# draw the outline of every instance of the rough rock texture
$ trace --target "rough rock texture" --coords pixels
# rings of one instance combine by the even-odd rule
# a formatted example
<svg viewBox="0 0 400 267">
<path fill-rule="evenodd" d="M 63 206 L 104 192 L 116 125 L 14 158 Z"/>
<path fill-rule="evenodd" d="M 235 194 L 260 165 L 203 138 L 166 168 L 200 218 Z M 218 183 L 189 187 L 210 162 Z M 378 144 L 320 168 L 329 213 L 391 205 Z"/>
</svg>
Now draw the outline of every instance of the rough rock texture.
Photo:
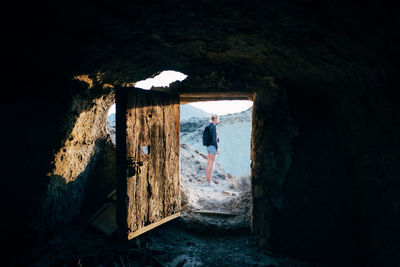
<svg viewBox="0 0 400 267">
<path fill-rule="evenodd" d="M 61 229 L 79 215 L 85 198 L 85 194 L 88 189 L 87 183 L 89 178 L 92 174 L 94 165 L 98 158 L 104 150 L 105 143 L 108 136 L 106 128 L 106 115 L 109 108 L 115 100 L 114 94 L 110 93 L 106 96 L 97 93 L 91 94 L 91 90 L 100 90 L 96 88 L 88 88 L 88 91 L 83 94 L 78 94 L 72 99 L 70 109 L 65 120 L 64 130 L 67 135 L 64 142 L 55 154 L 51 164 L 51 169 L 47 175 L 49 179 L 49 184 L 46 191 L 46 195 L 42 203 L 41 211 L 43 218 L 38 221 L 37 227 L 49 231 L 56 231 Z M 111 92 L 110 90 L 102 89 Z"/>
<path fill-rule="evenodd" d="M 6 77 L 4 87 L 6 91 L 1 106 L 9 131 L 3 133 L 7 159 L 1 188 L 5 215 L 2 238 L 9 241 L 9 249 L 27 250 L 34 246 L 35 237 L 30 224 L 43 205 L 44 198 L 51 208 L 50 218 L 72 218 L 78 207 L 59 202 L 61 196 L 78 204 L 82 196 L 69 193 L 82 187 L 67 187 L 84 180 L 86 165 L 96 153 L 96 142 L 104 133 L 93 133 L 77 119 L 86 117 L 94 123 L 94 114 L 106 114 L 94 109 L 100 104 L 93 99 L 109 98 L 112 92 L 99 86 L 94 98 L 90 89 L 71 84 L 71 78 L 81 74 L 100 75 L 102 82 L 125 85 L 143 79 L 169 68 L 189 75 L 185 81 L 173 84 L 172 89 L 179 92 L 236 91 L 257 91 L 261 105 L 255 108 L 255 124 L 272 132 L 252 128 L 255 144 L 252 180 L 253 214 L 253 228 L 263 246 L 275 251 L 291 254 L 298 248 L 306 258 L 338 250 L 347 252 L 338 256 L 353 258 L 355 264 L 366 266 L 396 266 L 399 262 L 400 218 L 399 214 L 400 192 L 399 145 L 400 125 L 398 80 L 399 74 L 399 22 L 398 9 L 388 1 L 326 1 L 304 0 L 260 1 L 131 1 L 108 1 L 96 2 L 86 1 L 53 2 L 48 4 L 16 2 L 14 9 L 5 11 L 7 46 L 4 50 L 8 57 L 5 62 L 10 72 Z M 77 121 L 87 135 L 76 144 L 68 141 Z M 61 160 L 63 146 L 70 153 L 64 154 L 66 162 L 75 164 L 71 175 L 68 165 L 56 164 L 50 169 L 50 161 Z M 269 110 L 279 114 L 291 114 L 294 123 L 280 124 L 285 117 L 272 118 Z M 76 96 L 81 96 L 82 106 L 73 117 L 70 113 Z M 55 183 L 60 174 L 67 183 Z M 340 246 L 350 240 L 352 244 L 346 249 Z M 269 83 L 275 79 L 279 84 L 274 87 Z M 293 129 L 284 126 L 296 125 L 298 134 Z M 57 195 L 47 195 L 54 188 Z M 271 124 L 278 124 L 278 128 L 271 129 Z M 82 156 L 82 161 L 71 156 Z M 55 175 L 49 180 L 49 171 Z M 282 137 L 273 134 L 284 132 Z M 286 91 L 286 101 L 282 96 Z"/>
<path fill-rule="evenodd" d="M 115 100 L 112 87 L 103 84 L 91 85 L 78 79 L 72 79 L 66 83 L 65 88 L 69 88 L 69 94 L 64 95 L 64 100 L 51 95 L 49 101 L 26 102 L 25 118 L 27 123 L 17 127 L 28 127 L 22 133 L 12 136 L 19 144 L 10 149 L 10 158 L 14 160 L 23 155 L 22 148 L 26 150 L 28 156 L 18 168 L 22 170 L 16 177 L 21 177 L 7 181 L 15 191 L 7 192 L 3 195 L 16 199 L 15 205 L 10 205 L 10 216 L 20 220 L 3 236 L 10 238 L 9 234 L 14 234 L 14 242 L 9 243 L 12 249 L 14 243 L 24 252 L 24 245 L 28 248 L 34 244 L 65 235 L 71 226 L 79 221 L 79 217 L 84 217 L 90 215 L 86 212 L 97 208 L 102 199 L 94 197 L 89 201 L 85 202 L 93 188 L 97 188 L 95 193 L 104 195 L 110 192 L 104 186 L 115 183 L 115 173 L 112 159 L 116 157 L 109 154 L 112 147 L 111 140 L 106 130 L 106 115 L 109 108 Z M 20 234 L 25 235 L 25 241 L 17 240 Z M 16 117 L 13 124 L 22 123 Z M 101 161 L 105 162 L 104 166 Z"/>
</svg>

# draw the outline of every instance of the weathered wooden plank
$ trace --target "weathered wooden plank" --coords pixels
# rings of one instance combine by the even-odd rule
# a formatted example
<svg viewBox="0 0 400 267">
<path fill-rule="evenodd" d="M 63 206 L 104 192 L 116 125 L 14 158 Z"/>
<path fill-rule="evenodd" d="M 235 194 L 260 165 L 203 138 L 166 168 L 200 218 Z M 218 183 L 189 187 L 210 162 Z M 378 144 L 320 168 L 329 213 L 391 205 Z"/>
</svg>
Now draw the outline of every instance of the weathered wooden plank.
<svg viewBox="0 0 400 267">
<path fill-rule="evenodd" d="M 231 217 L 238 216 L 238 214 L 229 213 L 217 211 L 207 210 L 194 210 L 193 213 L 204 215 L 212 217 Z"/>
<path fill-rule="evenodd" d="M 182 93 L 181 92 L 180 97 L 188 97 L 186 98 L 195 97 L 206 97 L 210 98 L 215 97 L 219 97 L 223 98 L 230 97 L 252 97 L 253 93 L 254 92 L 202 92 L 198 93 Z"/>
<path fill-rule="evenodd" d="M 179 160 L 179 96 L 164 93 L 138 90 L 127 90 L 125 94 L 125 123 L 120 123 L 125 129 L 125 148 L 126 158 L 135 164 L 140 162 L 140 167 L 131 168 L 127 164 L 126 178 L 120 171 L 120 190 L 126 190 L 124 194 L 119 194 L 118 205 L 126 205 L 126 208 L 121 208 L 120 225 L 129 232 L 141 231 L 144 227 L 157 223 L 165 218 L 177 213 L 180 209 Z M 127 227 L 124 227 L 124 219 Z M 122 183 L 125 178 L 125 184 Z"/>
<path fill-rule="evenodd" d="M 111 199 L 116 200 L 116 189 L 113 189 L 106 197 L 107 199 Z"/>
<path fill-rule="evenodd" d="M 111 203 L 106 203 L 103 207 L 98 210 L 89 220 L 89 224 L 101 232 L 108 236 L 111 236 L 118 228 L 118 226 L 116 220 L 116 209 L 115 204 Z"/>
<path fill-rule="evenodd" d="M 165 134 L 166 158 L 166 165 L 164 169 L 165 173 L 166 182 L 164 194 L 165 194 L 165 215 L 169 215 L 174 213 L 180 210 L 180 199 L 179 194 L 180 190 L 179 185 L 179 141 L 180 143 L 177 125 L 179 122 L 179 115 L 177 115 L 177 111 L 179 111 L 179 104 L 167 105 L 164 111 L 165 122 Z"/>
<path fill-rule="evenodd" d="M 146 226 L 134 232 L 129 233 L 128 235 L 128 239 L 132 239 L 144 233 L 161 225 L 167 222 L 179 217 L 182 214 L 179 212 L 176 213 L 160 220 L 156 222 Z"/>
<path fill-rule="evenodd" d="M 204 92 L 200 93 L 181 93 L 180 96 L 180 104 L 184 104 L 192 102 L 205 101 L 227 100 L 252 100 L 253 98 L 253 93 L 251 92 Z"/>
</svg>

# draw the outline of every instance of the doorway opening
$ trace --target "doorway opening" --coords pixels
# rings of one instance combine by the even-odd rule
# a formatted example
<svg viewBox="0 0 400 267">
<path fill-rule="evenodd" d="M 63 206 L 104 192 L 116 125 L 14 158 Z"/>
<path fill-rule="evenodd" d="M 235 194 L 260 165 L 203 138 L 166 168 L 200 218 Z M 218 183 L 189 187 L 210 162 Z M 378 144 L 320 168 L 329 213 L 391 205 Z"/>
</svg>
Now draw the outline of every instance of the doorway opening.
<svg viewBox="0 0 400 267">
<path fill-rule="evenodd" d="M 240 229 L 250 229 L 250 176 L 251 172 L 250 165 L 251 136 L 252 126 L 252 112 L 253 100 L 220 100 L 218 101 L 206 101 L 181 104 L 180 113 L 180 164 L 182 208 L 186 211 L 182 216 L 183 219 L 190 220 L 192 225 L 198 230 L 203 226 L 216 225 L 225 230 Z M 210 122 L 210 114 L 217 114 L 219 118 L 217 129 L 219 154 L 217 154 L 215 164 L 211 178 L 211 187 L 206 182 L 205 173 L 207 162 L 208 153 L 206 148 L 203 144 L 202 134 L 204 129 Z"/>
<path fill-rule="evenodd" d="M 169 96 L 151 87 L 168 86 L 171 82 L 186 79 L 186 75 L 178 73 L 180 77 L 162 82 L 154 83 L 158 76 L 134 84 L 140 91 L 130 88 L 120 88 L 116 98 L 120 107 L 111 106 L 107 118 L 107 128 L 117 149 L 117 184 L 116 197 L 112 197 L 119 208 L 124 210 L 117 217 L 125 226 L 127 215 L 132 221 L 128 225 L 128 240 L 181 214 L 183 219 L 195 220 L 205 227 L 218 225 L 225 229 L 236 229 L 250 230 L 250 153 L 251 147 L 253 94 L 249 92 L 226 92 L 180 93 L 173 102 L 168 102 Z M 218 136 L 220 140 L 220 153 L 217 158 L 212 177 L 212 188 L 203 188 L 207 157 L 207 153 L 202 145 L 202 130 L 209 122 L 209 113 L 215 113 L 221 116 L 218 128 Z M 175 177 L 180 181 L 175 190 L 180 201 L 175 208 L 171 203 L 174 213 L 178 210 L 183 211 L 173 214 L 165 213 L 170 207 L 160 207 L 168 202 L 156 202 L 164 198 L 159 194 L 176 195 L 168 191 L 176 185 L 157 184 L 166 183 Z M 171 160 L 160 161 L 154 153 L 160 153 L 160 159 L 172 157 L 174 153 L 181 155 L 174 162 L 178 161 L 176 175 L 162 174 L 173 169 L 168 167 L 168 171 L 161 166 L 173 166 Z M 174 144 L 165 139 L 177 135 L 178 143 Z M 159 129 L 163 129 L 165 138 L 154 140 L 160 134 Z M 131 199 L 132 204 L 125 205 L 124 198 Z M 168 103 L 178 103 L 176 113 L 172 105 Z M 152 214 L 159 209 L 163 211 L 162 215 Z M 140 224 L 136 225 L 135 218 L 140 218 Z M 190 225 L 201 231 L 197 225 L 192 223 Z M 139 196 L 140 203 L 132 198 Z M 148 153 L 142 153 L 144 147 Z M 117 128 L 123 130 L 118 134 Z M 187 108 L 191 108 L 191 112 L 187 112 Z M 118 140 L 124 140 L 121 144 Z"/>
</svg>

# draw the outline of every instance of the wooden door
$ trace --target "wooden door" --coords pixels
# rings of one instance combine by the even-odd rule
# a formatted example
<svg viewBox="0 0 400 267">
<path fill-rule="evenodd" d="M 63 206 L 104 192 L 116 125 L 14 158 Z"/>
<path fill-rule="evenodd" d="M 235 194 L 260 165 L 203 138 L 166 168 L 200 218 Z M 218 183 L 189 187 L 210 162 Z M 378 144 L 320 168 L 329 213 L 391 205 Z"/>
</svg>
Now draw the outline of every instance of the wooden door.
<svg viewBox="0 0 400 267">
<path fill-rule="evenodd" d="M 117 146 L 117 220 L 121 233 L 129 239 L 133 238 L 180 215 L 179 141 L 180 123 L 180 115 L 179 96 L 155 91 L 150 91 L 126 87 L 124 88 L 116 88 L 116 138 Z"/>
</svg>

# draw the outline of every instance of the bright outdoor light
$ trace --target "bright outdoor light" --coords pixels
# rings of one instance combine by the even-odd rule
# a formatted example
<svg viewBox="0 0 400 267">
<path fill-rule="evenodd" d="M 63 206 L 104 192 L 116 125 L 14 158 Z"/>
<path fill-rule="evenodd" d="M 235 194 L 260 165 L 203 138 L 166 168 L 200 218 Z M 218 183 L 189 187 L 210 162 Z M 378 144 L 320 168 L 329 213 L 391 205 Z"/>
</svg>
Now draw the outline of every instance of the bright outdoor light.
<svg viewBox="0 0 400 267">
<path fill-rule="evenodd" d="M 191 103 L 189 104 L 205 111 L 209 113 L 214 113 L 220 115 L 221 115 L 240 112 L 246 110 L 253 105 L 253 101 L 243 100 L 223 100 L 219 101 L 213 101 L 199 102 Z"/>
<path fill-rule="evenodd" d="M 169 84 L 176 81 L 181 81 L 183 80 L 188 76 L 184 74 L 179 72 L 168 70 L 169 71 L 164 71 L 160 73 L 160 74 L 153 78 L 148 78 L 148 79 L 136 82 L 135 87 L 145 89 L 150 89 L 152 86 L 157 87 L 165 87 L 169 86 Z"/>
</svg>

